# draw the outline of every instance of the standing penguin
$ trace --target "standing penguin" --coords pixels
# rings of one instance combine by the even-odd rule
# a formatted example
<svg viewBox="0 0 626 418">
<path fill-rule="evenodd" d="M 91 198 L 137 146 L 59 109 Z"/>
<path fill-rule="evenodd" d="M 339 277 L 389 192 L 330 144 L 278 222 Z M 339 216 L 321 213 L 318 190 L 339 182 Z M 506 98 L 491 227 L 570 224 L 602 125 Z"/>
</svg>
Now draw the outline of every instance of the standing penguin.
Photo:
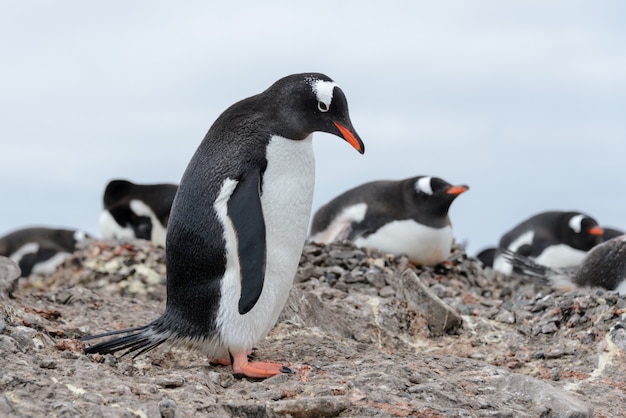
<svg viewBox="0 0 626 418">
<path fill-rule="evenodd" d="M 194 347 L 222 364 L 231 364 L 234 373 L 259 378 L 269 377 L 288 370 L 277 363 L 248 362 L 247 354 L 273 327 L 287 299 L 304 245 L 310 214 L 314 182 L 314 158 L 311 133 L 321 131 L 340 136 L 362 154 L 364 145 L 352 126 L 344 93 L 329 77 L 315 72 L 288 76 L 279 80 L 263 92 L 234 104 L 218 117 L 193 156 L 183 176 L 171 210 L 167 236 L 167 302 L 164 314 L 146 326 L 102 334 L 88 339 L 112 335 L 127 334 L 116 339 L 87 347 L 85 353 L 108 353 L 125 350 L 139 354 L 152 349 L 167 341 Z"/>
<path fill-rule="evenodd" d="M 314 215 L 310 235 L 310 241 L 327 244 L 334 241 L 347 240 L 353 241 L 357 246 L 372 248 L 395 254 L 407 254 L 412 262 L 422 265 L 435 265 L 445 260 L 450 256 L 453 240 L 452 228 L 448 213 L 449 207 L 457 197 L 469 188 L 464 185 L 454 186 L 437 177 L 419 176 L 397 181 L 377 181 L 364 184 L 349 190 L 338 196 L 320 208 Z"/>
<path fill-rule="evenodd" d="M 524 221 L 502 236 L 495 254 L 493 269 L 509 276 L 513 271 L 512 265 L 501 253 L 506 250 L 529 258 L 542 265 L 554 268 L 578 265 L 584 258 L 587 252 L 602 241 L 603 230 L 598 225 L 596 220 L 580 212 L 574 211 L 550 211 L 537 214 Z"/>
<path fill-rule="evenodd" d="M 178 186 L 174 184 L 136 184 L 126 180 L 116 179 L 111 181 L 107 184 L 103 197 L 103 209 L 99 221 L 102 239 L 148 239 L 157 245 L 165 246 L 166 231 L 171 208 Z"/>
</svg>

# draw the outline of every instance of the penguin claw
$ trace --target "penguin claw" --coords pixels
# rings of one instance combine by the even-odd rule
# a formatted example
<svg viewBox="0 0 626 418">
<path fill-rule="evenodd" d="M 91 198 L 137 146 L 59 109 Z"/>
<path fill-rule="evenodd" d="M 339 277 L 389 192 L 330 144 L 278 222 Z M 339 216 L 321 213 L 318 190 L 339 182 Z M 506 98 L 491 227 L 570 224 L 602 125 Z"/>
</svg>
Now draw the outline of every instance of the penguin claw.
<svg viewBox="0 0 626 418">
<path fill-rule="evenodd" d="M 290 368 L 286 366 L 282 366 L 280 370 L 281 373 L 288 374 L 295 374 L 295 371 L 294 371 Z"/>
</svg>

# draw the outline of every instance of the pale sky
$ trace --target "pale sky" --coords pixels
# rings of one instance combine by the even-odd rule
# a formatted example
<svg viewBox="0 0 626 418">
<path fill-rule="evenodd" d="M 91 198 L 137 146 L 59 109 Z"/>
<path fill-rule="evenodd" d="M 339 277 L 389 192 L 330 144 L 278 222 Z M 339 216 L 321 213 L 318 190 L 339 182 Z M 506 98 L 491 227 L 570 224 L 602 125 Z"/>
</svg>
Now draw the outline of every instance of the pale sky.
<svg viewBox="0 0 626 418">
<path fill-rule="evenodd" d="M 453 203 L 450 213 L 457 239 L 468 243 L 469 254 L 496 243 L 501 235 L 520 221 L 538 212 L 551 209 L 580 210 L 596 218 L 601 225 L 626 229 L 626 202 L 623 161 L 626 150 L 626 3 L 619 1 L 401 1 L 384 3 L 367 1 L 265 2 L 145 1 L 122 2 L 46 1 L 5 1 L 0 1 L 0 141 L 0 235 L 22 227 L 38 225 L 84 229 L 97 236 L 103 188 L 111 178 L 125 178 L 140 183 L 178 182 L 192 154 L 216 117 L 233 102 L 262 91 L 279 78 L 297 72 L 323 72 L 335 80 L 348 97 L 352 122 L 367 147 L 363 157 L 338 138 L 325 134 L 315 134 L 317 168 L 313 210 L 344 191 L 367 181 L 431 175 L 471 187 Z"/>
</svg>

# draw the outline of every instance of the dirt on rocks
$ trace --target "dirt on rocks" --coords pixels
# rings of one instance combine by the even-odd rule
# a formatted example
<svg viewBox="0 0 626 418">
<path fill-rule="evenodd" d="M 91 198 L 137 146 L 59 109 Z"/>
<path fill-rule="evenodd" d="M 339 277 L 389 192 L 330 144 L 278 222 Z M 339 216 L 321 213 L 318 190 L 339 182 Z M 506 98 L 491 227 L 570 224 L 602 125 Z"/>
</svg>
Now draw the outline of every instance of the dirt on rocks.
<svg viewBox="0 0 626 418">
<path fill-rule="evenodd" d="M 275 328 L 253 353 L 259 359 L 284 363 L 295 372 L 262 380 L 236 379 L 228 366 L 210 366 L 207 357 L 181 348 L 160 348 L 135 358 L 83 354 L 81 336 L 145 324 L 162 314 L 165 303 L 164 250 L 142 241 L 124 244 L 90 240 L 51 275 L 26 277 L 14 282 L 6 265 L 0 271 L 0 416 L 13 417 L 419 417 L 622 417 L 626 410 L 626 300 L 616 294 L 593 287 L 561 293 L 522 278 L 504 279 L 457 248 L 449 261 L 434 267 L 415 267 L 404 257 L 395 257 L 341 243 L 327 246 L 306 244 L 290 298 Z"/>
</svg>

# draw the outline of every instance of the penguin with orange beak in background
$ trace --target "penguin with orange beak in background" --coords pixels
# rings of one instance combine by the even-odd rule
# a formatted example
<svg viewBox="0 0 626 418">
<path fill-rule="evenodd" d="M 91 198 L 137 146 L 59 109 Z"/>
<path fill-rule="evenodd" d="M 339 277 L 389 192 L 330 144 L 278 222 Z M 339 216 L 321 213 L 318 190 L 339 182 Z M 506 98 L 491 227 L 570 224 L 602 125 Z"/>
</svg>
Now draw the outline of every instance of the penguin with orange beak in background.
<svg viewBox="0 0 626 418">
<path fill-rule="evenodd" d="M 451 204 L 458 196 L 468 190 L 468 186 L 463 185 L 453 186 L 441 178 L 429 176 L 419 176 L 397 181 L 377 181 L 364 184 L 344 192 L 320 208 L 314 215 L 309 239 L 314 242 L 327 244 L 334 241 L 350 240 L 360 247 L 373 248 L 398 255 L 406 254 L 413 263 L 420 265 L 433 265 L 443 262 L 450 256 L 454 237 L 448 212 Z"/>
<path fill-rule="evenodd" d="M 541 265 L 552 268 L 558 268 L 576 266 L 581 263 L 590 249 L 602 242 L 603 238 L 603 230 L 594 218 L 577 211 L 546 211 L 533 216 L 522 222 L 501 237 L 494 258 L 493 269 L 507 276 L 513 273 L 513 265 L 501 254 L 505 251 L 519 254 Z"/>
</svg>

